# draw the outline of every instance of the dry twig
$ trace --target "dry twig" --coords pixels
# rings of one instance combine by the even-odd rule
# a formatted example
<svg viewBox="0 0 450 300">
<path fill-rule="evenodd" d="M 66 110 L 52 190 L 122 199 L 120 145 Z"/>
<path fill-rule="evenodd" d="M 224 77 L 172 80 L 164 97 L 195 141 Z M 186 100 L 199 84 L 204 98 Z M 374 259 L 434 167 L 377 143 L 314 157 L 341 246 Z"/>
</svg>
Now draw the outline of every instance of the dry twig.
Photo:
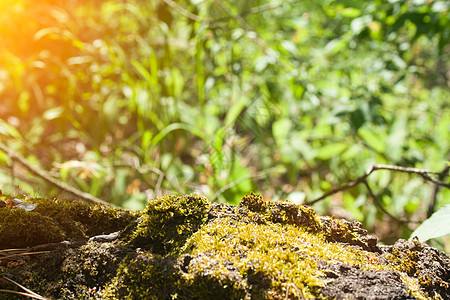
<svg viewBox="0 0 450 300">
<path fill-rule="evenodd" d="M 396 217 L 389 213 L 382 205 L 378 198 L 373 192 L 370 187 L 367 181 L 367 177 L 375 171 L 380 170 L 388 170 L 393 171 L 413 174 L 417 174 L 422 177 L 426 181 L 431 182 L 439 186 L 450 188 L 450 184 L 445 183 L 441 181 L 441 177 L 436 180 L 430 177 L 430 175 L 440 175 L 441 173 L 424 169 L 413 168 L 397 166 L 390 165 L 376 164 L 369 168 L 365 174 L 354 181 L 342 186 L 336 188 L 324 194 L 318 198 L 311 201 L 308 201 L 304 204 L 312 205 L 336 193 L 344 191 L 353 187 L 361 183 L 365 185 L 368 190 L 370 195 L 374 200 L 377 206 L 386 214 L 393 219 L 401 223 L 410 222 L 412 221 L 403 220 Z"/>
<path fill-rule="evenodd" d="M 16 294 L 28 297 L 35 299 L 42 300 L 50 300 L 47 298 L 43 297 L 18 283 L 11 279 L 7 277 L 2 277 L 2 279 L 9 281 L 20 288 L 26 292 L 20 292 L 11 290 L 1 289 L 0 288 L 0 292 L 15 294 Z"/>
<path fill-rule="evenodd" d="M 436 175 L 440 174 L 438 172 L 422 169 L 413 168 L 397 166 L 377 164 L 372 166 L 368 170 L 364 175 L 353 181 L 347 184 L 334 189 L 324 194 L 318 198 L 311 201 L 308 201 L 304 204 L 312 205 L 324 199 L 329 196 L 342 191 L 346 190 L 366 181 L 367 177 L 373 172 L 377 170 L 388 170 L 401 172 L 408 173 L 414 173 L 419 175 L 426 180 L 445 187 L 450 188 L 450 184 L 446 184 L 446 183 L 435 180 L 430 177 L 429 174 Z"/>
<path fill-rule="evenodd" d="M 179 4 L 172 0 L 162 0 L 176 11 L 185 17 L 193 21 L 198 22 L 210 24 L 210 25 L 216 23 L 226 21 L 231 19 L 235 19 L 244 17 L 251 14 L 254 14 L 274 9 L 286 3 L 286 1 L 280 1 L 266 4 L 254 7 L 243 11 L 238 14 L 234 15 L 230 15 L 222 18 L 215 19 L 211 19 L 203 18 L 197 15 L 190 12 L 183 7 L 179 5 Z M 287 1 L 288 3 L 291 1 Z"/>
<path fill-rule="evenodd" d="M 48 175 L 45 171 L 40 170 L 33 166 L 28 163 L 26 159 L 21 156 L 5 145 L 0 142 L 0 149 L 8 155 L 11 159 L 20 163 L 21 164 L 32 173 L 37 176 L 43 179 L 52 185 L 71 194 L 76 197 L 78 197 L 84 200 L 96 203 L 112 206 L 116 206 L 110 203 L 96 197 L 88 193 L 83 192 L 75 188 L 57 180 Z"/>
<path fill-rule="evenodd" d="M 436 202 L 438 192 L 439 188 L 439 184 L 435 184 L 435 185 L 432 192 L 431 199 L 431 200 L 427 214 L 428 218 L 429 217 L 434 213 Z M 450 169 L 450 165 L 447 165 L 443 170 L 443 171 L 439 173 L 438 177 L 438 181 L 441 181 L 445 179 L 449 174 Z"/>
</svg>

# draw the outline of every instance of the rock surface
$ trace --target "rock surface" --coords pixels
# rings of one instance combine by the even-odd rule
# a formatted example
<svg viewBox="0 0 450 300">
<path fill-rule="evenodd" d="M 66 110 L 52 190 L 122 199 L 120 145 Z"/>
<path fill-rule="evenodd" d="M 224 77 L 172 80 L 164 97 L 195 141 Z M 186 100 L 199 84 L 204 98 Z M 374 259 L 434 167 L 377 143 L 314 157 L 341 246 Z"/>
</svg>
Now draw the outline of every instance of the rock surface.
<svg viewBox="0 0 450 300">
<path fill-rule="evenodd" d="M 0 208 L 0 290 L 21 290 L 10 279 L 45 297 L 53 299 L 374 299 L 450 299 L 450 256 L 419 242 L 400 240 L 393 246 L 378 246 L 375 238 L 369 236 L 360 223 L 325 217 L 318 217 L 312 209 L 283 201 L 275 202 L 263 200 L 259 195 L 251 194 L 244 197 L 238 206 L 207 202 L 207 198 L 196 195 L 166 196 L 150 201 L 145 211 L 135 212 L 60 200 L 32 199 L 22 200 L 37 205 L 32 211 L 16 208 L 7 196 L 0 197 L 6 205 Z M 0 291 L 0 299 L 22 299 L 14 294 Z"/>
</svg>

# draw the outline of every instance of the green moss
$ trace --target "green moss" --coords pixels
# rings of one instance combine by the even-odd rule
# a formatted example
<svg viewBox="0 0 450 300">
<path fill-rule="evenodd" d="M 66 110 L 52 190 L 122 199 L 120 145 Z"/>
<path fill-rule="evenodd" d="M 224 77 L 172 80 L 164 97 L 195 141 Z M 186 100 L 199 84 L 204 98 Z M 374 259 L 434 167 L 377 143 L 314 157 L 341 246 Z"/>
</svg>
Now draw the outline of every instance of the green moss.
<svg viewBox="0 0 450 300">
<path fill-rule="evenodd" d="M 105 289 L 102 294 L 102 299 L 170 299 L 168 296 L 173 289 L 174 279 L 170 275 L 172 272 L 172 265 L 169 258 L 164 259 L 159 255 L 154 255 L 149 252 L 144 255 L 130 255 L 122 264 L 118 270 L 117 275 L 109 285 Z"/>
<path fill-rule="evenodd" d="M 438 287 L 444 290 L 450 290 L 450 284 L 448 280 L 443 280 L 440 276 L 436 276 L 435 272 L 430 272 L 431 269 L 437 267 L 432 265 L 432 260 L 437 262 L 442 261 L 442 258 L 438 257 L 438 253 L 425 245 L 419 242 L 417 238 L 413 238 L 412 242 L 406 242 L 406 248 L 404 245 L 400 248 L 397 247 L 397 244 L 393 246 L 392 252 L 384 256 L 388 258 L 395 269 L 401 272 L 405 272 L 409 276 L 417 279 L 419 285 L 431 295 L 437 287 Z M 421 256 L 425 256 L 424 251 L 428 252 L 428 262 L 421 261 Z"/>
<path fill-rule="evenodd" d="M 127 242 L 128 244 L 145 249 L 151 248 L 154 253 L 164 254 L 175 251 L 185 243 L 186 239 L 196 231 L 206 220 L 209 207 L 209 202 L 204 196 L 193 195 L 171 196 L 166 196 L 151 200 L 146 208 L 143 212 L 140 223 Z"/>
<path fill-rule="evenodd" d="M 69 236 L 90 236 L 109 233 L 123 229 L 140 215 L 140 212 L 136 212 L 95 204 L 95 205 L 80 201 L 69 201 L 58 199 L 49 200 L 47 199 L 30 199 L 29 202 L 38 204 L 34 212 L 49 216 L 59 224 Z"/>
<path fill-rule="evenodd" d="M 189 225 L 194 215 L 199 225 L 203 223 L 206 208 L 197 196 L 165 197 L 154 200 L 148 206 L 144 215 L 144 221 L 140 223 L 133 237 L 136 241 L 141 239 L 141 246 L 146 241 L 151 247 L 138 255 L 134 253 L 122 264 L 116 277 L 103 293 L 104 297 L 110 299 L 134 299 L 141 296 L 150 299 L 168 299 L 176 297 L 183 299 L 210 299 L 214 297 L 232 299 L 256 298 L 261 299 L 285 299 L 286 295 L 291 298 L 322 298 L 320 291 L 324 284 L 325 270 L 319 267 L 319 262 L 336 263 L 343 263 L 367 270 L 379 270 L 387 267 L 373 263 L 374 254 L 360 249 L 350 247 L 346 244 L 329 241 L 328 236 L 345 236 L 344 232 L 320 231 L 326 227 L 315 215 L 314 210 L 285 202 L 276 202 L 264 201 L 259 195 L 251 194 L 244 197 L 238 207 L 226 206 L 214 206 L 209 213 L 213 218 L 202 226 L 196 226 L 197 231 L 191 227 L 186 232 L 176 230 L 183 222 L 178 222 L 179 218 L 186 220 Z M 333 222 L 334 226 L 340 230 L 350 229 L 346 224 Z M 353 239 L 358 234 L 354 233 L 350 235 Z M 177 248 L 168 248 L 174 244 Z"/>
<path fill-rule="evenodd" d="M 314 210 L 304 206 L 299 206 L 287 201 L 276 201 L 278 202 L 264 200 L 261 195 L 258 195 L 252 192 L 248 195 L 244 196 L 238 206 L 239 209 L 247 209 L 250 211 L 243 213 L 248 215 L 253 222 L 260 223 L 272 222 L 275 223 L 296 225 L 301 227 L 305 227 L 308 231 L 315 232 L 321 229 L 321 222 L 316 218 Z"/>
<path fill-rule="evenodd" d="M 198 263 L 189 265 L 190 271 L 186 276 L 194 283 L 198 277 L 203 277 L 207 273 L 211 280 L 215 279 L 220 281 L 232 268 L 236 268 L 242 276 L 245 284 L 241 289 L 248 290 L 259 290 L 265 298 L 271 298 L 271 294 L 284 295 L 288 293 L 294 295 L 299 291 L 307 298 L 320 298 L 319 289 L 324 283 L 322 279 L 324 275 L 316 263 L 320 260 L 331 262 L 344 262 L 350 264 L 356 264 L 368 268 L 373 268 L 367 258 L 358 251 L 340 244 L 327 242 L 323 236 L 308 232 L 304 228 L 289 224 L 285 225 L 274 223 L 260 224 L 239 222 L 230 218 L 222 218 L 216 220 L 204 227 L 192 236 L 183 248 L 184 252 L 194 256 L 206 253 L 209 261 L 215 261 L 217 265 L 213 268 L 199 259 Z M 257 284 L 252 283 L 251 279 L 254 274 L 261 278 L 267 277 L 271 279 L 265 285 L 262 280 Z M 296 297 L 301 297 L 297 293 Z"/>
<path fill-rule="evenodd" d="M 359 222 L 350 222 L 327 217 L 328 218 L 318 218 L 314 210 L 305 206 L 299 206 L 287 201 L 268 201 L 263 199 L 262 196 L 252 193 L 249 195 L 244 196 L 238 206 L 237 214 L 248 216 L 249 221 L 260 223 L 265 223 L 270 222 L 274 223 L 295 225 L 303 228 L 307 231 L 313 233 L 319 232 L 325 236 L 328 241 L 345 243 L 359 246 L 366 250 L 378 251 L 376 244 L 376 239 L 366 236 L 367 231 L 361 228 Z"/>
<path fill-rule="evenodd" d="M 26 211 L 22 209 L 5 207 L 0 208 L 0 248 L 20 248 L 31 247 L 36 245 L 74 239 L 78 237 L 89 237 L 95 235 L 109 233 L 120 230 L 124 228 L 138 217 L 139 213 L 98 205 L 92 205 L 79 201 L 71 201 L 43 199 L 24 199 L 23 201 L 33 203 L 37 205 L 32 211 Z M 6 196 L 1 196 L 0 199 L 9 199 L 12 197 Z"/>
<path fill-rule="evenodd" d="M 11 248 L 23 248 L 40 244 L 63 241 L 65 238 L 65 233 L 58 225 L 58 224 L 49 217 L 33 212 L 27 212 L 21 209 L 16 209 L 0 208 L 0 249 Z"/>
</svg>

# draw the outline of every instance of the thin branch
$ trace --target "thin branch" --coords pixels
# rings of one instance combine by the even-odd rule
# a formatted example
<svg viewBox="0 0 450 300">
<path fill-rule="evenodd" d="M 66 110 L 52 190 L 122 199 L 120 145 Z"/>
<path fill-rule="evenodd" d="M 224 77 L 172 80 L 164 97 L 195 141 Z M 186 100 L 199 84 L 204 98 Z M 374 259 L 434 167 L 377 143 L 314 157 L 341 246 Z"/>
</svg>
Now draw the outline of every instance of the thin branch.
<svg viewBox="0 0 450 300">
<path fill-rule="evenodd" d="M 374 194 L 367 181 L 365 180 L 364 179 L 363 183 L 366 187 L 368 191 L 370 196 L 372 197 L 375 202 L 376 205 L 387 215 L 394 220 L 400 223 L 408 223 L 411 221 L 400 219 L 392 215 L 391 213 L 387 211 L 379 200 L 377 196 Z"/>
<path fill-rule="evenodd" d="M 170 6 L 182 15 L 189 19 L 194 21 L 197 22 L 209 22 L 209 21 L 198 16 L 190 12 L 172 0 L 163 0 L 166 4 Z"/>
<path fill-rule="evenodd" d="M 25 248 L 18 248 L 16 249 L 4 249 L 0 250 L 0 256 L 1 254 L 1 253 L 6 252 L 22 251 L 28 250 Z"/>
<path fill-rule="evenodd" d="M 342 186 L 336 188 L 324 194 L 318 198 L 311 201 L 308 201 L 304 204 L 312 205 L 324 199 L 333 194 L 346 190 L 366 181 L 366 178 L 373 172 L 377 170 L 387 170 L 408 173 L 414 173 L 420 175 L 424 180 L 432 182 L 446 187 L 450 187 L 450 185 L 433 179 L 429 177 L 429 174 L 436 175 L 440 174 L 438 172 L 422 169 L 406 167 L 396 166 L 390 165 L 376 164 L 369 168 L 365 174 L 354 181 Z"/>
<path fill-rule="evenodd" d="M 428 181 L 435 184 L 436 186 L 440 186 L 448 188 L 450 188 L 450 184 L 443 182 L 440 180 L 436 180 L 425 174 L 418 174 L 426 181 Z"/>
<path fill-rule="evenodd" d="M 312 205 L 332 195 L 337 193 L 351 188 L 365 181 L 366 179 L 370 174 L 373 171 L 371 167 L 365 175 L 358 178 L 358 179 L 347 184 L 334 189 L 324 194 L 318 198 L 311 201 L 308 201 L 304 204 L 311 205 Z"/>
<path fill-rule="evenodd" d="M 162 196 L 161 187 L 163 180 L 165 176 L 165 174 L 161 172 L 161 174 L 159 176 L 155 189 L 155 193 L 157 197 L 158 197 Z"/>
<path fill-rule="evenodd" d="M 373 171 L 378 170 L 388 170 L 401 172 L 408 173 L 413 173 L 417 174 L 422 177 L 425 181 L 428 181 L 447 188 L 450 188 L 450 184 L 449 184 L 439 181 L 443 179 L 440 179 L 436 180 L 430 177 L 429 174 L 434 175 L 440 175 L 441 173 L 434 171 L 423 169 L 414 168 L 397 166 L 387 165 L 383 165 L 379 164 L 381 165 L 374 165 L 373 167 Z"/>
<path fill-rule="evenodd" d="M 117 207 L 117 206 L 96 197 L 88 193 L 83 192 L 75 188 L 57 180 L 51 177 L 45 172 L 34 167 L 29 164 L 26 159 L 22 157 L 4 144 L 0 143 L 0 149 L 8 155 L 12 159 L 20 163 L 21 164 L 32 173 L 37 176 L 40 177 L 52 185 L 71 194 L 76 197 L 78 197 L 84 200 L 96 203 Z"/>
<path fill-rule="evenodd" d="M 18 283 L 11 279 L 7 277 L 1 277 L 4 279 L 9 281 L 25 291 L 27 293 L 13 291 L 7 290 L 0 290 L 0 292 L 5 292 L 17 294 L 26 296 L 31 298 L 43 300 L 49 300 L 49 299 L 39 295 L 36 293 Z"/>
<path fill-rule="evenodd" d="M 35 296 L 35 295 L 23 292 L 16 291 L 3 289 L 0 289 L 0 292 L 14 294 L 24 296 L 31 298 L 43 300 L 48 299 L 40 296 Z"/>
<path fill-rule="evenodd" d="M 10 259 L 14 257 L 22 256 L 33 255 L 41 254 L 49 252 L 50 251 L 40 251 L 38 252 L 31 252 L 21 253 L 13 254 L 5 256 L 0 257 L 0 260 L 5 260 Z"/>
<path fill-rule="evenodd" d="M 408 167 L 404 167 L 392 165 L 389 165 L 377 164 L 372 166 L 373 171 L 376 170 L 389 170 L 403 172 L 408 173 L 427 174 L 433 174 L 437 175 L 440 173 L 434 171 L 423 169 L 414 168 Z"/>
<path fill-rule="evenodd" d="M 436 183 L 432 191 L 431 200 L 428 210 L 427 215 L 429 217 L 434 213 L 437 197 L 437 196 L 439 189 L 439 185 L 437 184 Z M 443 170 L 443 171 L 439 173 L 438 177 L 438 181 L 442 181 L 443 180 L 449 175 L 450 165 L 447 165 Z"/>
<path fill-rule="evenodd" d="M 135 170 L 147 181 L 146 177 L 148 172 L 150 172 L 154 173 L 158 175 L 158 182 L 162 176 L 165 181 L 167 181 L 171 187 L 175 190 L 180 194 L 184 193 L 182 189 L 175 183 L 161 170 L 155 167 L 149 166 L 145 164 L 141 166 L 137 157 L 130 158 L 131 162 L 132 160 L 132 164 L 131 164 L 126 161 L 118 162 L 119 163 L 114 163 L 114 166 L 119 166 L 129 168 L 131 168 Z M 157 188 L 157 185 L 155 185 L 155 192 Z M 162 181 L 161 184 L 162 186 Z"/>
<path fill-rule="evenodd" d="M 251 14 L 254 14 L 274 9 L 282 5 L 290 2 L 291 1 L 280 1 L 275 3 L 271 3 L 265 4 L 251 8 L 252 9 L 245 10 L 235 15 L 231 15 L 224 17 L 216 19 L 211 19 L 203 18 L 197 15 L 190 12 L 183 7 L 179 5 L 179 4 L 172 0 L 162 0 L 167 4 L 179 13 L 185 17 L 193 21 L 198 22 L 212 24 L 230 20 L 231 19 L 241 18 Z"/>
</svg>

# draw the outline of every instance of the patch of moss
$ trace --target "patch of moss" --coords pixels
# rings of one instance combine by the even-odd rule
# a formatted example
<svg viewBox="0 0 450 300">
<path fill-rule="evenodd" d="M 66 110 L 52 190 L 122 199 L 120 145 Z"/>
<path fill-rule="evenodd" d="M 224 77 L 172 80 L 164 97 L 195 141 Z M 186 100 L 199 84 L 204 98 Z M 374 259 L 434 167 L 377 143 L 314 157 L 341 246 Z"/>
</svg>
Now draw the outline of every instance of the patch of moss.
<svg viewBox="0 0 450 300">
<path fill-rule="evenodd" d="M 307 231 L 313 233 L 319 232 L 325 236 L 328 241 L 345 243 L 359 246 L 366 250 L 379 252 L 376 238 L 367 235 L 367 231 L 362 228 L 360 222 L 349 222 L 328 217 L 324 218 L 317 217 L 314 210 L 308 207 L 296 205 L 290 202 L 284 201 L 272 201 L 264 200 L 261 195 L 252 194 L 244 196 L 238 206 L 237 214 L 248 216 L 251 221 L 258 223 L 274 222 L 273 223 L 296 225 L 303 228 Z"/>
<path fill-rule="evenodd" d="M 210 205 L 206 197 L 192 194 L 191 195 L 171 196 L 165 196 L 150 201 L 143 213 L 140 221 L 136 229 L 128 240 L 127 244 L 146 249 L 152 249 L 153 253 L 164 254 L 176 251 L 179 247 L 183 246 L 186 240 L 206 221 L 208 212 Z"/>
<path fill-rule="evenodd" d="M 69 201 L 58 199 L 31 199 L 26 201 L 37 204 L 37 206 L 34 212 L 49 216 L 59 224 L 69 236 L 92 236 L 101 234 L 105 234 L 121 230 L 137 219 L 140 213 L 112 207 L 96 204 L 92 204 L 80 201 Z"/>
<path fill-rule="evenodd" d="M 206 275 L 189 278 L 184 275 L 188 270 L 192 257 L 188 255 L 176 256 L 178 255 L 168 255 L 164 256 L 147 252 L 138 254 L 131 254 L 123 263 L 119 269 L 115 278 L 106 287 L 102 293 L 102 299 L 203 299 L 244 299 L 246 292 L 244 288 L 234 274 L 223 273 L 221 277 L 213 277 Z M 205 265 L 211 262 L 210 268 L 213 269 L 218 265 L 213 261 L 201 260 Z"/>
<path fill-rule="evenodd" d="M 321 227 L 321 231 L 325 236 L 328 241 L 333 242 L 346 243 L 346 244 L 358 246 L 365 250 L 380 253 L 381 251 L 377 245 L 377 240 L 375 237 L 368 235 L 366 230 L 362 228 L 362 224 L 360 222 L 354 221 L 351 222 L 343 219 L 337 219 L 333 217 L 318 217 L 322 225 Z"/>
<path fill-rule="evenodd" d="M 164 258 L 160 255 L 155 255 L 151 253 L 140 254 L 142 255 L 133 254 L 129 255 L 124 261 L 118 270 L 117 275 L 102 293 L 102 299 L 170 299 L 171 290 L 173 292 L 174 278 L 170 275 L 173 271 L 173 260 L 170 258 Z"/>
<path fill-rule="evenodd" d="M 409 277 L 416 278 L 418 283 L 422 289 L 426 291 L 430 296 L 434 296 L 436 293 L 441 294 L 447 294 L 450 289 L 450 271 L 444 267 L 450 263 L 450 258 L 442 253 L 433 248 L 429 247 L 425 244 L 421 243 L 416 237 L 410 242 L 403 240 L 397 241 L 395 245 L 389 247 L 389 251 L 384 256 L 389 259 L 389 263 L 398 271 L 406 273 Z"/>
<path fill-rule="evenodd" d="M 307 298 L 320 298 L 319 292 L 324 283 L 322 278 L 325 274 L 318 267 L 317 262 L 321 260 L 329 262 L 356 264 L 362 267 L 373 268 L 367 258 L 358 251 L 340 244 L 327 242 L 324 237 L 318 234 L 313 234 L 301 227 L 289 224 L 282 225 L 275 223 L 259 224 L 238 222 L 230 218 L 221 218 L 212 222 L 193 235 L 186 244 L 183 250 L 193 256 L 206 255 L 209 261 L 215 261 L 217 265 L 213 269 L 201 260 L 189 265 L 190 272 L 186 276 L 195 282 L 195 277 L 204 277 L 206 273 L 212 279 L 220 280 L 235 267 L 242 276 L 244 284 L 243 288 L 250 294 L 250 290 L 264 291 L 264 298 L 270 298 L 274 295 L 283 295 L 288 294 L 299 298 L 301 293 Z M 271 279 L 264 284 L 256 284 L 251 282 L 251 277 L 255 274 L 262 278 L 267 277 Z M 279 297 L 284 299 L 284 295 Z"/>
<path fill-rule="evenodd" d="M 98 205 L 93 205 L 78 201 L 67 201 L 55 199 L 53 200 L 36 198 L 38 199 L 23 199 L 23 201 L 36 204 L 36 206 L 32 211 L 28 211 L 18 208 L 14 208 L 6 207 L 0 208 L 0 249 L 11 248 L 24 248 L 47 243 L 58 242 L 65 240 L 71 240 L 81 237 L 89 237 L 95 235 L 114 232 L 122 229 L 132 222 L 138 217 L 139 213 L 131 212 L 126 210 Z M 12 197 L 6 196 L 1 196 L 0 199 L 7 199 Z"/>
<path fill-rule="evenodd" d="M 19 209 L 0 208 L 0 249 L 11 248 L 23 248 L 40 244 L 63 241 L 65 238 L 65 233 L 52 218 L 40 214 L 35 212 L 29 212 Z"/>
<path fill-rule="evenodd" d="M 122 264 L 116 277 L 102 295 L 109 299 L 132 299 L 144 295 L 149 299 L 168 299 L 176 297 L 183 299 L 209 299 L 220 295 L 228 299 L 240 299 L 256 297 L 260 299 L 311 298 L 325 298 L 319 293 L 325 282 L 327 270 L 319 266 L 319 262 L 354 265 L 361 270 L 379 270 L 385 268 L 374 263 L 374 254 L 360 249 L 350 247 L 346 244 L 328 240 L 329 236 L 344 236 L 351 233 L 350 227 L 343 223 L 332 222 L 333 227 L 324 232 L 325 226 L 312 209 L 295 205 L 291 203 L 264 201 L 261 196 L 252 193 L 244 198 L 238 207 L 227 205 L 213 205 L 209 212 L 209 221 L 196 230 L 190 230 L 178 240 L 174 241 L 176 229 L 181 223 L 173 221 L 179 218 L 185 219 L 178 211 L 178 204 L 185 212 L 186 200 L 195 200 L 178 197 L 174 203 L 170 197 L 157 199 L 150 203 L 144 216 L 146 221 L 140 223 L 133 237 L 143 245 L 145 241 L 154 247 L 148 247 L 149 252 L 134 255 Z M 197 213 L 189 213 L 198 217 L 199 211 L 203 221 L 205 211 L 196 209 Z M 171 252 L 166 248 L 169 240 L 169 245 L 176 245 Z M 191 203 L 191 209 L 202 203 Z M 349 239 L 353 239 L 357 232 L 355 228 L 355 235 L 351 234 Z M 193 235 L 186 241 L 185 236 Z"/>
<path fill-rule="evenodd" d="M 103 293 L 104 299 L 135 299 L 141 297 L 148 299 L 169 299 L 177 297 L 181 299 L 210 299 L 214 297 L 230 299 L 296 299 L 303 297 L 317 299 L 326 298 L 319 293 L 324 285 L 327 271 L 319 266 L 319 261 L 334 264 L 344 263 L 357 266 L 360 270 L 367 269 L 376 271 L 384 268 L 372 262 L 370 252 L 352 248 L 342 244 L 330 242 L 323 235 L 311 233 L 298 225 L 273 223 L 259 224 L 227 216 L 211 220 L 191 236 L 180 250 L 181 254 L 156 255 L 149 251 L 143 251 L 139 254 L 131 254 L 127 260 L 122 263 L 116 277 Z"/>
<path fill-rule="evenodd" d="M 109 243 L 90 242 L 80 248 L 71 258 L 63 264 L 61 271 L 68 275 L 73 274 L 77 274 L 83 278 L 84 284 L 92 288 L 96 287 L 97 289 L 100 287 L 112 277 L 121 261 L 121 257 L 125 256 L 127 250 L 120 246 Z"/>
<path fill-rule="evenodd" d="M 258 223 L 263 223 L 270 222 L 275 223 L 296 225 L 300 227 L 303 227 L 312 232 L 318 232 L 321 228 L 321 224 L 315 215 L 314 210 L 305 206 L 299 206 L 287 201 L 272 201 L 264 200 L 261 195 L 258 195 L 252 192 L 248 195 L 244 196 L 238 206 L 238 212 L 242 215 L 248 215 L 252 221 Z M 247 208 L 249 212 L 245 211 Z"/>
</svg>

